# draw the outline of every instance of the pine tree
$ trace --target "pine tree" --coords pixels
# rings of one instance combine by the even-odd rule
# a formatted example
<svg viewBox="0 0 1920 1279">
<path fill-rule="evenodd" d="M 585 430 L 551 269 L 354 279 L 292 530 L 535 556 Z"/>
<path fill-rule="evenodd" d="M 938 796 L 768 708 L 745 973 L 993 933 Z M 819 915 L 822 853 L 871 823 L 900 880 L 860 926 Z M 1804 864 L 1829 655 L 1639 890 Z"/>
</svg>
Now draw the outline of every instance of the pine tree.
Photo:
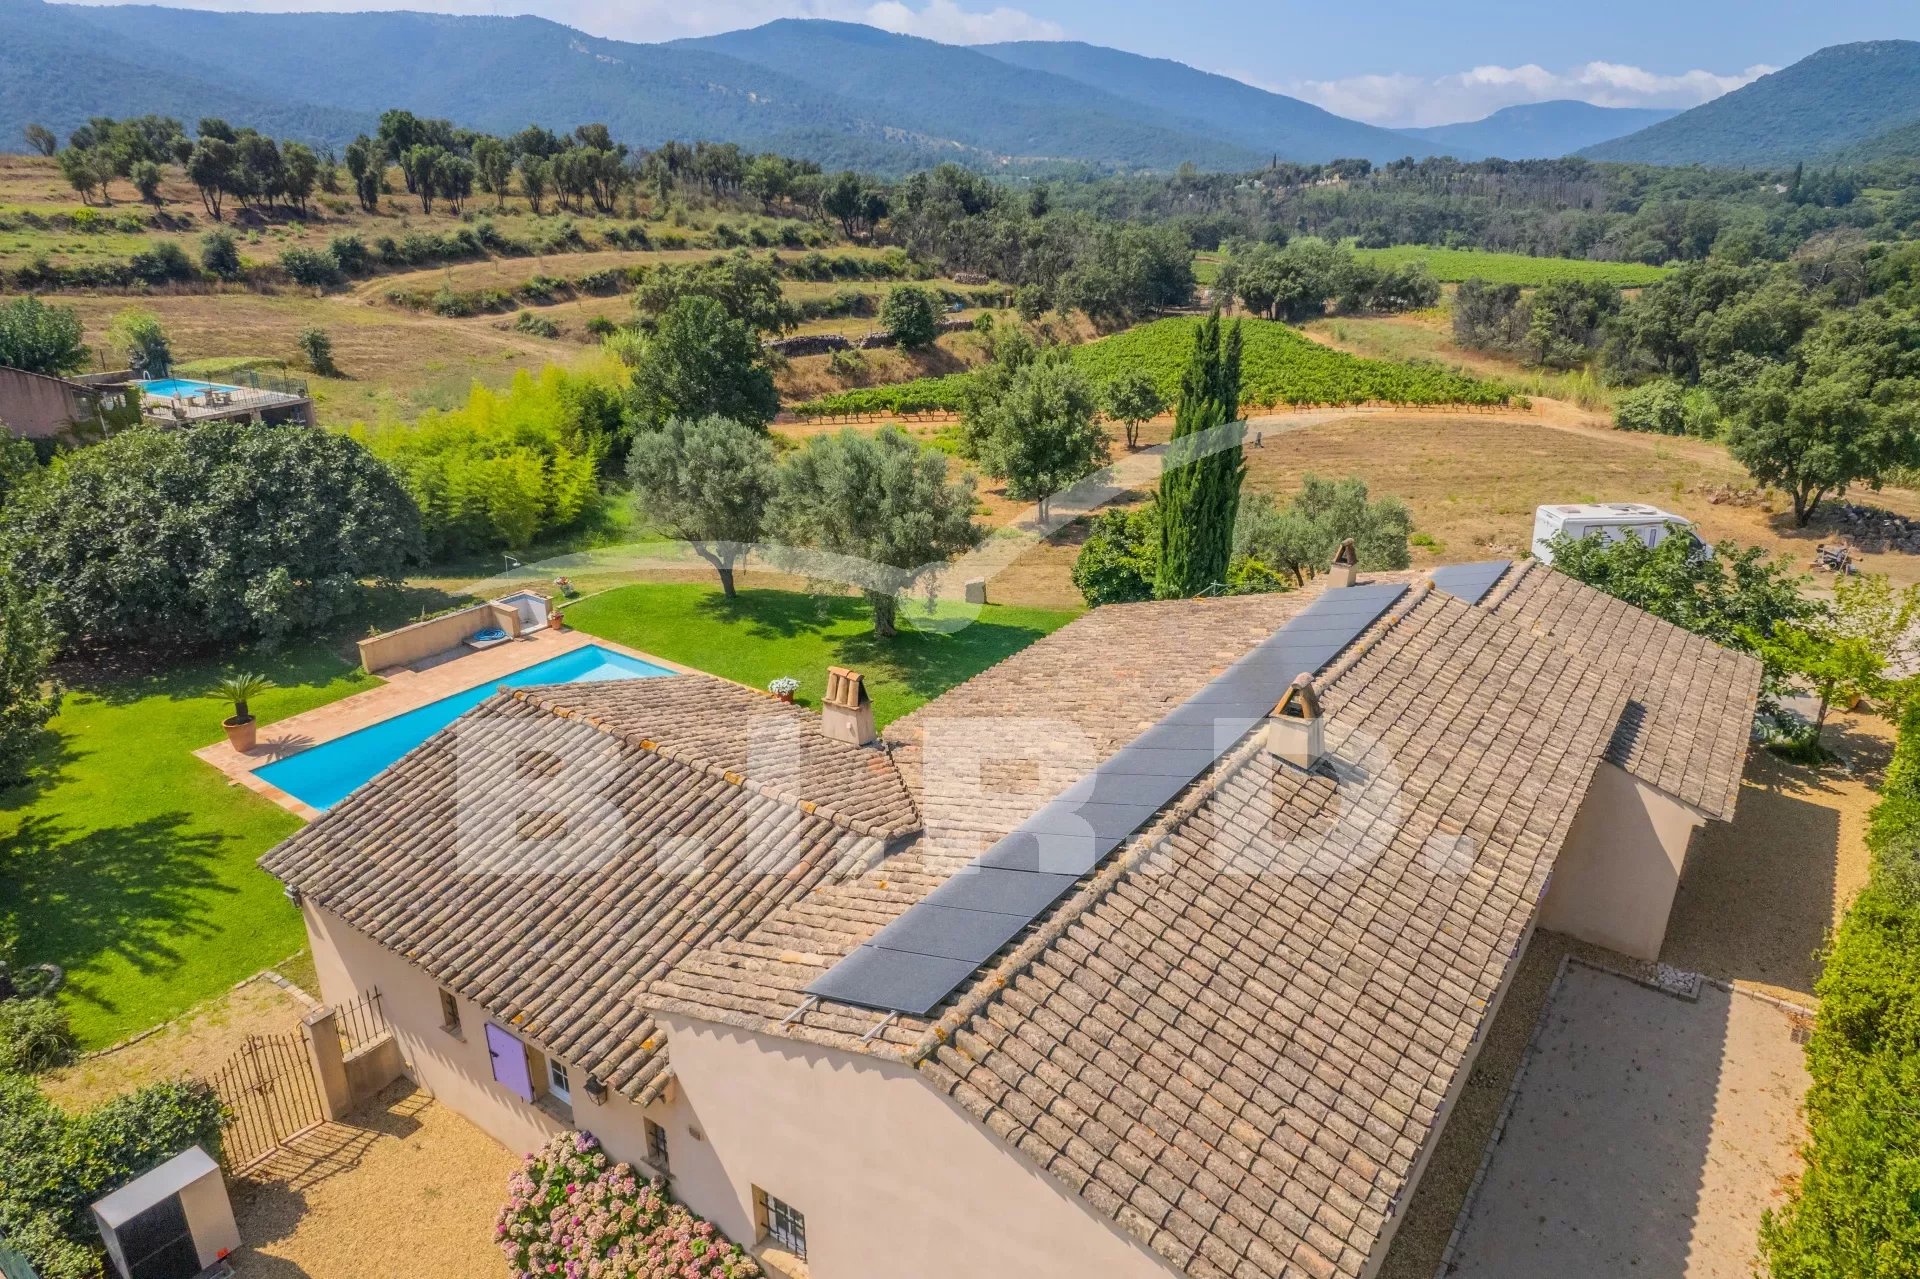
<svg viewBox="0 0 1920 1279">
<path fill-rule="evenodd" d="M 1173 435 L 1160 481 L 1160 556 L 1154 594 L 1162 599 L 1191 597 L 1226 581 L 1244 466 L 1239 405 L 1242 338 L 1238 320 L 1224 330 L 1217 308 L 1196 330 L 1194 353 L 1183 376 Z"/>
</svg>

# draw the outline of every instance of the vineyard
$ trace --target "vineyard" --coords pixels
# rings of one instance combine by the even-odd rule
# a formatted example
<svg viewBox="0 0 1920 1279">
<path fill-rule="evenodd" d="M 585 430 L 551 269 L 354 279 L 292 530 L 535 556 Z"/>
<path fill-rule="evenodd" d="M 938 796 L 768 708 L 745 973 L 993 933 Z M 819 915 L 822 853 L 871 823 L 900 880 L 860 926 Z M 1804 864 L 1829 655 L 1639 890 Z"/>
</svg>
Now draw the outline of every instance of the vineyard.
<svg viewBox="0 0 1920 1279">
<path fill-rule="evenodd" d="M 1242 377 L 1242 402 L 1251 409 L 1285 405 L 1354 405 L 1366 403 L 1492 405 L 1510 403 L 1514 392 L 1502 383 L 1476 379 L 1435 365 L 1362 359 L 1313 343 L 1284 324 L 1248 318 L 1242 321 L 1245 342 Z M 1074 362 L 1097 384 L 1124 370 L 1141 370 L 1150 375 L 1170 402 L 1177 397 L 1181 375 L 1191 352 L 1195 319 L 1178 317 L 1158 321 L 1073 349 Z M 859 388 L 792 406 L 804 418 L 874 414 L 904 415 L 958 409 L 970 374 L 960 373 L 889 386 Z"/>
<path fill-rule="evenodd" d="M 1637 263 L 1604 262 L 1579 259 L 1534 257 L 1521 254 L 1403 245 L 1384 249 L 1355 249 L 1356 257 L 1377 266 L 1394 266 L 1423 261 L 1438 281 L 1454 284 L 1474 277 L 1496 283 L 1536 287 L 1556 278 L 1599 281 L 1625 288 L 1640 287 L 1655 282 L 1668 274 L 1668 268 Z"/>
</svg>

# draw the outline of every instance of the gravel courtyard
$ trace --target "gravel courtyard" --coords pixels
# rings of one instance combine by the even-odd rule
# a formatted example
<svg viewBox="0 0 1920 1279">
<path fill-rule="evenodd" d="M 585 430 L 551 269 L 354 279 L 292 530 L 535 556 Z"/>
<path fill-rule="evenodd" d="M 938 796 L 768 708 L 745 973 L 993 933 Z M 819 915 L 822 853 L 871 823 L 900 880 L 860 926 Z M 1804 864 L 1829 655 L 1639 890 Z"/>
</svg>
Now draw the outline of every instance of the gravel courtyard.
<svg viewBox="0 0 1920 1279">
<path fill-rule="evenodd" d="M 1805 1138 L 1799 1110 L 1807 1084 L 1795 1014 L 1756 995 L 1703 986 L 1697 1003 L 1682 1000 L 1575 961 L 1551 1000 L 1537 1045 L 1520 1078 L 1517 1098 L 1463 1231 L 1453 1273 L 1463 1279 L 1604 1279 L 1630 1274 L 1647 1279 L 1747 1279 L 1753 1272 L 1759 1218 L 1798 1171 L 1797 1146 Z"/>
</svg>

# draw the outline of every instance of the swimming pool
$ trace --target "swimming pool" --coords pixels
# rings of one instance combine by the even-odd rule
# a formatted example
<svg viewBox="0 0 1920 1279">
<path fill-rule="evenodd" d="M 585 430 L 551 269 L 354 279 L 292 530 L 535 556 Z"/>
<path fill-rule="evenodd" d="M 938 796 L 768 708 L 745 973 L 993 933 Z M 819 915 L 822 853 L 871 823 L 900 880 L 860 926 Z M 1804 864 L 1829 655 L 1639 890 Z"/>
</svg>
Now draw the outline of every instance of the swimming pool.
<svg viewBox="0 0 1920 1279">
<path fill-rule="evenodd" d="M 217 384 L 191 379 L 169 378 L 141 382 L 142 391 L 147 395 L 165 399 L 203 394 L 209 391 L 235 391 L 241 388 L 223 384 Z"/>
<path fill-rule="evenodd" d="M 486 699 L 500 686 L 518 687 L 646 678 L 675 674 L 671 670 L 594 645 L 589 645 L 417 708 L 262 767 L 254 774 L 316 809 L 327 810 L 439 730 Z"/>
</svg>

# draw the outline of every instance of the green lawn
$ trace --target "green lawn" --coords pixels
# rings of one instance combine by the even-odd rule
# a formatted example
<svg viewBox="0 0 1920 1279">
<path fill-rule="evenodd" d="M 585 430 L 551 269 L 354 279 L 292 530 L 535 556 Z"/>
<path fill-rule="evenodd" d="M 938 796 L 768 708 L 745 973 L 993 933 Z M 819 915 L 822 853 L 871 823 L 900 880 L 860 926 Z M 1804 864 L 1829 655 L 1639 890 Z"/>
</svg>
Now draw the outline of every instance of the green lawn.
<svg viewBox="0 0 1920 1279">
<path fill-rule="evenodd" d="M 203 694 L 224 667 L 202 663 L 162 675 L 100 682 L 70 693 L 48 732 L 41 768 L 33 783 L 0 793 L 0 949 L 10 945 L 20 963 L 57 962 L 69 970 L 65 997 L 83 1045 L 97 1048 L 164 1021 L 303 948 L 301 920 L 275 880 L 254 866 L 258 855 L 299 827 L 299 820 L 193 757 L 191 751 L 218 739 L 225 706 Z M 951 634 L 904 630 L 894 641 L 876 641 L 859 600 L 766 590 L 743 591 L 731 604 L 713 587 L 683 583 L 624 586 L 567 608 L 568 620 L 579 629 L 758 687 L 785 673 L 802 680 L 801 700 L 817 703 L 828 664 L 851 665 L 867 673 L 878 722 L 886 723 L 1073 619 L 1069 612 L 988 607 L 977 623 Z M 269 675 L 278 687 L 252 703 L 256 714 L 270 723 L 377 684 L 328 647 L 316 646 L 242 663 Z"/>
<path fill-rule="evenodd" d="M 579 630 L 761 689 L 777 677 L 791 675 L 802 683 L 796 700 L 817 705 L 828 665 L 845 665 L 864 672 L 878 723 L 885 725 L 1072 620 L 1077 613 L 987 606 L 976 623 L 950 634 L 903 630 L 892 641 L 874 638 L 865 604 L 853 598 L 768 590 L 743 590 L 730 603 L 715 586 L 688 584 L 644 584 L 618 588 L 567 607 L 567 623 Z"/>
<path fill-rule="evenodd" d="M 71 693 L 49 730 L 42 770 L 34 782 L 0 793 L 0 942 L 12 942 L 19 962 L 57 962 L 69 970 L 66 998 L 76 1032 L 86 1047 L 101 1047 L 177 1014 L 301 948 L 305 938 L 298 914 L 254 859 L 301 824 L 297 818 L 238 785 L 189 753 L 219 738 L 228 707 L 201 694 L 224 667 L 198 665 L 157 676 L 105 682 Z M 270 722 L 377 684 L 329 650 L 315 648 L 245 661 L 280 686 L 252 703 L 255 714 Z"/>
</svg>

